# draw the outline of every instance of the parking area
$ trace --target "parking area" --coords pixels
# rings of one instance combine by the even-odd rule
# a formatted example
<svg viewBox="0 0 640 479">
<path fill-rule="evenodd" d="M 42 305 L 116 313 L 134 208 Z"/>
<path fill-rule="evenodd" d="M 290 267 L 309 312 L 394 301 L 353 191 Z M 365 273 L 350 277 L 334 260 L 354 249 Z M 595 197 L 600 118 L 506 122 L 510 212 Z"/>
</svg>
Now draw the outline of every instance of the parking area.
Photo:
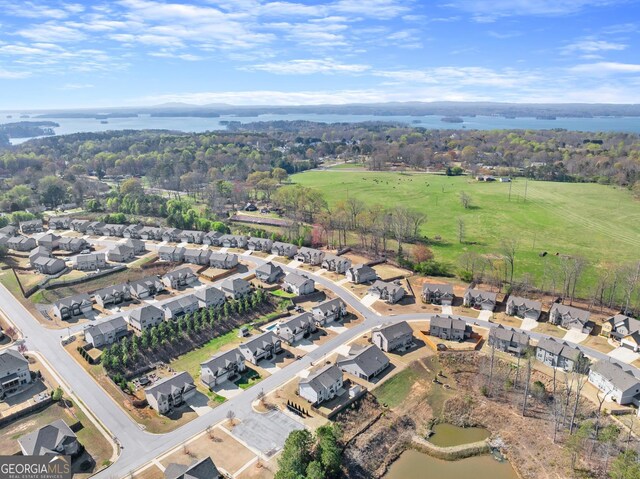
<svg viewBox="0 0 640 479">
<path fill-rule="evenodd" d="M 283 448 L 284 442 L 290 433 L 295 430 L 300 430 L 304 428 L 303 424 L 290 417 L 277 409 L 263 414 L 254 412 L 232 429 L 231 434 L 268 457 L 270 457 Z"/>
</svg>

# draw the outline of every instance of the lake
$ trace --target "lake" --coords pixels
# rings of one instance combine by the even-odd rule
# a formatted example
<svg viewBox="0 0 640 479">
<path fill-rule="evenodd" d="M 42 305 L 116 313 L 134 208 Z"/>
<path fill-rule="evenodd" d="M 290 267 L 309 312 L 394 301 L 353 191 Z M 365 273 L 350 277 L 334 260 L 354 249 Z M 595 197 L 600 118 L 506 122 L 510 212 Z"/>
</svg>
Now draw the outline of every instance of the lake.
<svg viewBox="0 0 640 479">
<path fill-rule="evenodd" d="M 200 132 L 226 129 L 226 125 L 221 125 L 220 121 L 238 121 L 245 123 L 258 121 L 299 120 L 327 123 L 352 123 L 370 121 L 403 123 L 408 125 L 430 129 L 479 129 L 483 130 L 500 129 L 546 129 L 561 128 L 580 131 L 616 131 L 640 133 L 640 117 L 630 117 L 558 118 L 554 120 L 528 118 L 517 118 L 511 119 L 495 116 L 462 117 L 465 123 L 447 123 L 441 121 L 442 116 L 386 116 L 330 114 L 266 114 L 257 116 L 245 117 L 227 115 L 216 118 L 176 117 L 152 117 L 147 114 L 141 114 L 136 117 L 124 118 L 109 118 L 107 124 L 93 118 L 47 118 L 43 120 L 53 121 L 61 125 L 54 131 L 59 135 L 81 132 L 93 132 L 129 129 L 137 130 L 146 129 L 165 129 L 186 132 Z M 36 121 L 38 118 L 20 118 L 22 112 L 4 112 L 0 118 L 0 124 L 19 121 Z M 15 139 L 14 144 L 21 143 L 27 139 Z"/>
<path fill-rule="evenodd" d="M 429 438 L 429 442 L 440 447 L 449 447 L 481 441 L 488 438 L 490 436 L 490 432 L 486 429 L 478 427 L 470 427 L 464 428 L 445 423 L 434 425 L 433 430 L 433 435 Z"/>
</svg>

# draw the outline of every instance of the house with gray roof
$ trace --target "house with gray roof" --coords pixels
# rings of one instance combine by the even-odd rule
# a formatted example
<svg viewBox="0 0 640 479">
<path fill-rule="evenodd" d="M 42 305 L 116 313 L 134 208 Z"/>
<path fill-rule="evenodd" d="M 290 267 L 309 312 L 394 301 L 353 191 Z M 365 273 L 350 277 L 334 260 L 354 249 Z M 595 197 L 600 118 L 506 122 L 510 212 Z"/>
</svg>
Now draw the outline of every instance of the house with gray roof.
<svg viewBox="0 0 640 479">
<path fill-rule="evenodd" d="M 271 253 L 279 256 L 289 258 L 293 258 L 296 254 L 298 250 L 297 246 L 290 243 L 279 242 L 277 241 L 272 244 Z"/>
<path fill-rule="evenodd" d="M 491 311 L 494 311 L 497 301 L 497 294 L 495 293 L 483 291 L 478 289 L 468 288 L 465 292 L 463 298 L 463 303 L 465 307 Z"/>
<path fill-rule="evenodd" d="M 538 321 L 542 310 L 542 305 L 540 301 L 537 301 L 515 296 L 510 296 L 507 301 L 506 308 L 506 313 L 511 316 L 516 316 L 525 319 L 532 319 Z"/>
<path fill-rule="evenodd" d="M 52 305 L 51 314 L 55 317 L 62 320 L 69 320 L 76 316 L 80 316 L 88 313 L 92 311 L 93 305 L 88 294 L 80 294 L 69 297 L 59 300 Z"/>
<path fill-rule="evenodd" d="M 313 306 L 311 311 L 315 321 L 318 326 L 324 326 L 330 322 L 339 320 L 347 314 L 347 304 L 340 298 L 327 300 Z"/>
<path fill-rule="evenodd" d="M 112 305 L 118 305 L 131 300 L 132 298 L 130 284 L 126 283 L 122 283 L 120 284 L 106 287 L 94 292 L 93 298 L 97 305 L 103 308 Z"/>
<path fill-rule="evenodd" d="M 140 239 L 144 240 L 161 241 L 163 232 L 162 228 L 156 227 L 150 227 L 146 226 L 139 231 Z"/>
<path fill-rule="evenodd" d="M 87 227 L 88 226 L 90 222 L 89 220 L 81 219 L 72 219 L 70 223 L 70 226 L 73 231 L 76 231 L 82 233 L 86 233 Z"/>
<path fill-rule="evenodd" d="M 118 244 L 110 249 L 107 253 L 107 257 L 109 261 L 116 262 L 129 262 L 135 258 L 135 254 L 133 248 L 129 247 L 124 244 Z"/>
<path fill-rule="evenodd" d="M 291 345 L 308 337 L 317 330 L 316 324 L 312 314 L 309 312 L 305 312 L 281 321 L 277 323 L 275 330 L 276 335 L 286 342 Z"/>
<path fill-rule="evenodd" d="M 55 230 L 69 230 L 71 223 L 71 218 L 67 216 L 53 216 L 48 219 L 48 228 Z"/>
<path fill-rule="evenodd" d="M 82 447 L 79 442 L 76 435 L 61 418 L 53 422 L 19 438 L 18 442 L 24 456 L 43 456 L 68 455 L 74 457 L 82 451 Z"/>
<path fill-rule="evenodd" d="M 94 271 L 98 269 L 104 269 L 107 265 L 106 258 L 104 253 L 91 253 L 87 254 L 79 254 L 73 258 L 73 268 L 82 271 Z"/>
<path fill-rule="evenodd" d="M 121 235 L 125 238 L 140 239 L 141 237 L 141 233 L 144 228 L 144 226 L 140 224 L 132 224 L 126 226 L 123 231 Z"/>
<path fill-rule="evenodd" d="M 344 274 L 351 266 L 351 261 L 346 258 L 331 254 L 326 254 L 323 259 L 321 265 L 323 269 L 341 274 Z"/>
<path fill-rule="evenodd" d="M 536 359 L 541 362 L 549 366 L 569 372 L 573 371 L 577 365 L 581 365 L 585 359 L 581 351 L 565 342 L 548 338 L 544 338 L 539 341 L 536 347 Z"/>
<path fill-rule="evenodd" d="M 161 237 L 162 241 L 171 242 L 180 242 L 181 238 L 182 230 L 175 228 L 162 228 L 162 235 Z"/>
<path fill-rule="evenodd" d="M 118 237 L 123 237 L 124 231 L 127 225 L 119 224 L 105 224 L 102 229 L 103 236 Z"/>
<path fill-rule="evenodd" d="M 129 287 L 132 298 L 143 299 L 155 296 L 160 293 L 166 290 L 163 282 L 156 276 L 151 276 L 138 280 L 129 282 Z"/>
<path fill-rule="evenodd" d="M 75 253 L 79 252 L 90 247 L 88 242 L 82 238 L 68 237 L 61 237 L 58 242 L 58 247 L 60 250 Z"/>
<path fill-rule="evenodd" d="M 92 325 L 87 327 L 84 332 L 86 342 L 97 348 L 112 344 L 118 341 L 129 334 L 127 323 L 123 316 L 118 316 L 94 325 Z"/>
<path fill-rule="evenodd" d="M 235 248 L 246 248 L 248 238 L 246 236 L 242 235 L 225 234 L 219 238 L 219 242 L 220 246 L 230 248 L 228 247 Z"/>
<path fill-rule="evenodd" d="M 454 294 L 453 285 L 449 284 L 440 284 L 424 283 L 421 296 L 424 303 L 447 306 L 451 306 L 455 298 Z"/>
<path fill-rule="evenodd" d="M 212 246 L 220 246 L 220 239 L 223 235 L 224 234 L 217 231 L 210 231 L 205 234 L 203 238 L 203 244 L 209 245 Z"/>
<path fill-rule="evenodd" d="M 184 257 L 184 262 L 191 264 L 202 265 L 208 265 L 210 260 L 211 252 L 207 249 L 204 250 L 200 249 L 187 248 L 185 252 Z"/>
<path fill-rule="evenodd" d="M 251 337 L 245 342 L 240 344 L 238 348 L 245 358 L 245 359 L 253 364 L 257 364 L 262 359 L 271 359 L 275 353 L 276 354 L 282 351 L 282 343 L 280 338 L 272 331 L 267 331 L 261 334 Z"/>
<path fill-rule="evenodd" d="M 164 479 L 222 479 L 223 475 L 219 471 L 210 456 L 208 456 L 202 459 L 194 460 L 191 464 L 186 465 L 175 463 L 169 463 L 164 471 Z"/>
<path fill-rule="evenodd" d="M 145 242 L 139 239 L 135 238 L 130 238 L 123 244 L 126 246 L 133 249 L 135 255 L 140 255 L 145 253 L 146 251 L 146 247 Z"/>
<path fill-rule="evenodd" d="M 16 251 L 24 252 L 33 250 L 37 245 L 36 241 L 34 238 L 23 236 L 13 236 L 8 239 L 6 244 L 9 249 Z"/>
<path fill-rule="evenodd" d="M 616 314 L 605 322 L 602 326 L 602 334 L 622 346 L 637 352 L 640 350 L 640 321 L 623 314 Z"/>
<path fill-rule="evenodd" d="M 0 229 L 0 235 L 4 235 L 8 238 L 19 235 L 18 234 L 18 230 L 19 231 L 17 227 L 13 225 L 8 225 L 1 228 Z"/>
<path fill-rule="evenodd" d="M 162 304 L 162 308 L 165 315 L 165 319 L 170 320 L 174 320 L 180 316 L 193 313 L 199 309 L 199 303 L 197 299 L 194 295 L 189 294 L 189 295 L 182 296 Z"/>
<path fill-rule="evenodd" d="M 221 289 L 225 294 L 229 296 L 233 299 L 239 299 L 251 293 L 252 289 L 251 284 L 247 281 L 241 278 L 226 278 L 221 284 Z"/>
<path fill-rule="evenodd" d="M 430 328 L 429 333 L 431 336 L 446 340 L 463 341 L 471 337 L 473 331 L 471 325 L 468 325 L 463 319 L 449 315 L 435 315 L 430 321 Z"/>
<path fill-rule="evenodd" d="M 299 261 L 306 264 L 313 265 L 319 265 L 322 263 L 325 253 L 317 249 L 305 247 L 301 247 L 294 256 L 295 260 Z"/>
<path fill-rule="evenodd" d="M 39 253 L 33 260 L 30 256 L 30 260 L 34 269 L 42 274 L 49 275 L 55 275 L 63 271 L 67 268 L 66 263 L 61 259 L 51 256 L 48 257 Z"/>
<path fill-rule="evenodd" d="M 59 244 L 60 236 L 52 233 L 47 233 L 38 238 L 37 241 L 38 246 L 41 246 L 47 248 L 52 251 L 58 248 Z"/>
<path fill-rule="evenodd" d="M 343 372 L 336 364 L 329 364 L 311 373 L 305 378 L 301 378 L 298 385 L 298 392 L 299 396 L 305 399 L 315 406 L 332 399 L 339 395 L 343 392 Z"/>
<path fill-rule="evenodd" d="M 171 246 L 166 245 L 158 247 L 158 255 L 160 260 L 172 262 L 183 262 L 186 251 L 185 247 Z"/>
<path fill-rule="evenodd" d="M 529 345 L 530 339 L 526 333 L 518 331 L 512 328 L 507 328 L 500 324 L 495 327 L 491 328 L 489 332 L 488 342 L 489 346 L 494 347 L 498 350 L 511 353 L 517 356 L 524 354 Z"/>
<path fill-rule="evenodd" d="M 7 348 L 0 352 L 0 400 L 4 400 L 7 396 L 17 392 L 22 386 L 32 382 L 31 375 L 29 368 L 29 361 L 18 351 L 11 348 Z"/>
<path fill-rule="evenodd" d="M 624 369 L 620 364 L 604 359 L 591 365 L 587 380 L 605 394 L 605 400 L 614 401 L 619 404 L 623 405 L 632 403 L 638 405 L 640 396 L 640 379 L 637 378 L 630 369 Z"/>
<path fill-rule="evenodd" d="M 102 222 L 94 221 L 93 222 L 89 222 L 86 226 L 86 234 L 92 235 L 95 236 L 103 236 L 103 231 L 102 231 L 106 223 Z"/>
<path fill-rule="evenodd" d="M 210 267 L 214 268 L 223 269 L 231 269 L 236 267 L 239 262 L 238 255 L 232 253 L 212 252 L 209 258 L 209 263 Z"/>
<path fill-rule="evenodd" d="M 356 284 L 360 284 L 364 283 L 373 282 L 377 280 L 377 274 L 375 270 L 369 266 L 365 264 L 359 264 L 361 265 L 352 266 L 346 270 L 345 275 L 348 281 Z"/>
<path fill-rule="evenodd" d="M 270 239 L 264 238 L 250 237 L 247 241 L 246 248 L 251 251 L 270 252 L 274 242 Z"/>
<path fill-rule="evenodd" d="M 206 308 L 222 306 L 226 302 L 226 297 L 224 293 L 219 289 L 213 286 L 207 286 L 207 287 L 196 290 L 193 294 L 198 301 L 200 308 Z"/>
<path fill-rule="evenodd" d="M 586 333 L 590 333 L 593 328 L 593 323 L 589 322 L 590 312 L 577 308 L 557 303 L 554 303 L 549 314 L 549 322 L 567 329 L 574 329 Z"/>
<path fill-rule="evenodd" d="M 304 275 L 295 273 L 289 273 L 284 277 L 282 288 L 285 291 L 299 296 L 313 293 L 315 289 L 315 281 L 312 279 Z"/>
<path fill-rule="evenodd" d="M 132 310 L 127 318 L 127 320 L 131 327 L 138 331 L 142 332 L 151 328 L 161 323 L 164 319 L 165 315 L 163 310 L 153 305 L 145 305 L 140 308 Z"/>
<path fill-rule="evenodd" d="M 177 289 L 188 286 L 194 283 L 198 278 L 190 268 L 184 267 L 169 272 L 162 276 L 162 281 L 166 288 Z"/>
<path fill-rule="evenodd" d="M 371 339 L 373 344 L 379 347 L 382 351 L 389 352 L 397 350 L 406 350 L 414 345 L 413 330 L 405 320 L 398 322 L 388 322 L 383 324 L 372 329 Z"/>
<path fill-rule="evenodd" d="M 387 282 L 380 280 L 376 280 L 368 290 L 368 294 L 369 294 L 389 304 L 394 304 L 401 300 L 406 294 L 405 289 L 399 284 L 392 282 Z"/>
<path fill-rule="evenodd" d="M 245 358 L 238 348 L 216 354 L 204 362 L 200 364 L 200 373 L 201 381 L 210 389 L 229 380 L 233 380 L 246 370 Z"/>
<path fill-rule="evenodd" d="M 341 370 L 348 373 L 365 380 L 369 381 L 384 371 L 389 366 L 390 362 L 387 357 L 377 345 L 373 344 L 365 347 L 355 346 L 351 347 L 347 356 L 339 355 L 336 364 Z"/>
<path fill-rule="evenodd" d="M 188 372 L 184 371 L 178 373 L 173 376 L 164 378 L 155 382 L 152 386 L 145 388 L 144 392 L 149 405 L 161 414 L 167 414 L 172 410 L 182 405 L 188 399 L 194 395 L 196 391 L 196 387 L 193 379 Z"/>
<path fill-rule="evenodd" d="M 41 219 L 33 219 L 35 220 L 30 220 L 19 222 L 19 229 L 22 234 L 29 234 L 38 233 L 43 231 L 43 223 Z"/>
<path fill-rule="evenodd" d="M 284 273 L 281 267 L 271 262 L 267 262 L 256 268 L 255 272 L 258 279 L 263 282 L 268 284 L 272 284 L 277 282 L 278 278 Z"/>
<path fill-rule="evenodd" d="M 180 235 L 180 241 L 191 244 L 202 244 L 204 237 L 205 233 L 201 231 L 191 230 L 183 230 Z"/>
<path fill-rule="evenodd" d="M 190 465 L 186 465 L 174 463 L 169 463 L 164 471 L 164 475 L 165 479 L 220 479 L 223 477 L 209 456 L 199 460 L 194 460 Z"/>
</svg>

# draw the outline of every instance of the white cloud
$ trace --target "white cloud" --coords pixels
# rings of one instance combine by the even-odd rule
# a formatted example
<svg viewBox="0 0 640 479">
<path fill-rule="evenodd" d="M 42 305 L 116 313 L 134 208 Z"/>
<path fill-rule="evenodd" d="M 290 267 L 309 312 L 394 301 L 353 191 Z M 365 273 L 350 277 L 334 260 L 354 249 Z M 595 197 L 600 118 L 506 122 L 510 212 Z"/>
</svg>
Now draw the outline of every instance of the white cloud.
<svg viewBox="0 0 640 479">
<path fill-rule="evenodd" d="M 93 84 L 85 83 L 65 83 L 61 88 L 61 89 L 66 90 L 72 90 L 89 89 L 94 87 L 94 85 Z"/>
<path fill-rule="evenodd" d="M 33 41 L 42 42 L 80 42 L 86 39 L 86 35 L 80 31 L 63 25 L 50 22 L 48 23 L 33 25 L 18 31 L 17 32 L 18 35 Z"/>
<path fill-rule="evenodd" d="M 246 70 L 255 71 L 263 71 L 276 74 L 287 75 L 332 74 L 343 73 L 361 73 L 370 69 L 370 65 L 358 64 L 346 64 L 338 62 L 330 58 L 323 59 L 303 59 L 266 63 L 253 65 L 245 68 Z"/>
<path fill-rule="evenodd" d="M 599 76 L 613 74 L 636 73 L 640 73 L 640 64 L 635 64 L 612 62 L 597 62 L 595 63 L 581 64 L 570 68 L 569 70 L 574 73 L 579 73 Z"/>
<path fill-rule="evenodd" d="M 583 52 L 590 54 L 606 51 L 620 51 L 626 49 L 628 45 L 621 43 L 592 39 L 583 39 L 570 44 L 562 48 L 562 53 L 569 54 L 577 52 Z"/>
<path fill-rule="evenodd" d="M 8 80 L 16 79 L 23 79 L 28 77 L 31 76 L 31 72 L 23 71 L 11 71 L 0 68 L 0 79 L 10 79 Z"/>
<path fill-rule="evenodd" d="M 70 4 L 62 3 L 57 8 L 39 3 L 28 1 L 14 1 L 6 0 L 0 2 L 0 7 L 5 15 L 35 19 L 35 18 L 50 19 L 63 19 L 83 11 L 84 7 L 78 4 Z"/>
</svg>

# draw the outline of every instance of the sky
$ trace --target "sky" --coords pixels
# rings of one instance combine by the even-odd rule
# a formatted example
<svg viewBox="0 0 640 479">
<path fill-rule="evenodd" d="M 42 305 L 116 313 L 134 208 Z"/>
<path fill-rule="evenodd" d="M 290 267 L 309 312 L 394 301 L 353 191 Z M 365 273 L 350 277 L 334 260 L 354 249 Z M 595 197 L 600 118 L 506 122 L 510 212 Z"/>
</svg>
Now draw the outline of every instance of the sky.
<svg viewBox="0 0 640 479">
<path fill-rule="evenodd" d="M 0 0 L 0 110 L 132 106 L 170 103 L 256 105 L 333 104 L 399 101 L 456 101 L 640 103 L 640 1 L 601 0 L 205 0 L 182 2 L 163 0 L 76 1 Z"/>
</svg>

